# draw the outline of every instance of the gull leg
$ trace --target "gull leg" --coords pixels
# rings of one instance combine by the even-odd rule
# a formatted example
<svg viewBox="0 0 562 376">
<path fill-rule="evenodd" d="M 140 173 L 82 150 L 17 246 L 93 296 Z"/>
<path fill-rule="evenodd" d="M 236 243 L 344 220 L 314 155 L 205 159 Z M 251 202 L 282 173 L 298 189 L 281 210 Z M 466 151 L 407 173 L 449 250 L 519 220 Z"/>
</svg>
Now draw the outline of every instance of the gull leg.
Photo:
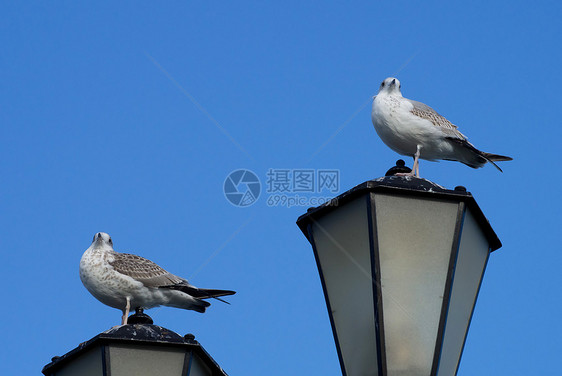
<svg viewBox="0 0 562 376">
<path fill-rule="evenodd" d="M 417 149 L 416 152 L 413 157 L 414 161 L 413 166 L 411 172 L 407 173 L 397 173 L 394 175 L 399 176 L 414 176 L 419 178 L 419 159 L 421 152 L 421 145 L 417 145 Z"/>
<path fill-rule="evenodd" d="M 395 176 L 412 176 L 420 178 L 419 177 L 419 159 L 421 154 L 421 150 L 422 146 L 421 145 L 417 145 L 416 151 L 414 155 L 413 154 L 414 161 L 413 166 L 410 173 L 395 173 Z"/>
<path fill-rule="evenodd" d="M 417 145 L 417 150 L 414 156 L 414 162 L 412 170 L 415 176 L 419 178 L 419 160 L 421 149 L 421 145 Z"/>
<path fill-rule="evenodd" d="M 128 315 L 130 311 L 130 297 L 126 297 L 126 306 L 124 310 L 123 311 L 122 321 L 122 325 L 127 325 Z"/>
</svg>

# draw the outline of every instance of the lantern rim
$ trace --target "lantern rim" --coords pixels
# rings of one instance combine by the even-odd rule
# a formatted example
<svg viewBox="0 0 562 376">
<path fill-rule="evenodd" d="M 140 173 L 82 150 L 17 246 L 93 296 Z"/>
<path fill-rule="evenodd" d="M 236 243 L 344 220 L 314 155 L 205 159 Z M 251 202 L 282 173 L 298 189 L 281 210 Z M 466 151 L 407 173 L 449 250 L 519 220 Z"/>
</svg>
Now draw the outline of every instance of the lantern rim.
<svg viewBox="0 0 562 376">
<path fill-rule="evenodd" d="M 151 324 L 129 324 L 111 328 L 82 343 L 78 346 L 67 353 L 59 357 L 54 357 L 50 363 L 44 366 L 42 373 L 45 375 L 51 375 L 61 368 L 87 351 L 96 347 L 117 344 L 134 345 L 147 345 L 154 346 L 183 348 L 187 351 L 191 351 L 195 354 L 210 368 L 214 376 L 222 376 L 227 374 L 222 369 L 210 355 L 190 333 L 182 337 L 181 335 L 163 327 Z"/>
<path fill-rule="evenodd" d="M 491 252 L 501 248 L 502 244 L 492 227 L 470 192 L 463 187 L 457 187 L 453 190 L 447 189 L 426 179 L 418 178 L 411 176 L 386 176 L 380 178 L 364 182 L 341 194 L 327 202 L 317 207 L 309 208 L 306 213 L 300 216 L 296 223 L 307 238 L 311 242 L 308 231 L 308 225 L 314 222 L 341 206 L 353 200 L 370 192 L 379 193 L 388 193 L 405 196 L 411 196 L 423 198 L 429 198 L 459 202 L 464 202 L 470 210 L 474 216 L 486 237 L 490 246 Z"/>
</svg>

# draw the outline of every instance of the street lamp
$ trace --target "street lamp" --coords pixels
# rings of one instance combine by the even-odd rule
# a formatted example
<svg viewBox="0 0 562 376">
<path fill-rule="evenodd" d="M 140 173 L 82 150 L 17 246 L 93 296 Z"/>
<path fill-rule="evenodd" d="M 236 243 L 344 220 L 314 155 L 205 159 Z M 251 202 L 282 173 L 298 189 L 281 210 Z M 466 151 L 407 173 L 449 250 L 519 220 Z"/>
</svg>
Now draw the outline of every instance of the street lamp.
<svg viewBox="0 0 562 376">
<path fill-rule="evenodd" d="M 128 318 L 129 324 L 115 327 L 99 334 L 61 357 L 54 357 L 51 362 L 44 367 L 42 373 L 47 376 L 151 376 L 155 375 L 178 376 L 223 376 L 227 375 L 195 339 L 193 335 L 189 334 L 183 337 L 174 332 L 156 325 L 152 325 L 152 319 L 140 310 Z"/>
<path fill-rule="evenodd" d="M 412 177 L 388 176 L 361 184 L 319 207 L 310 209 L 298 219 L 297 224 L 312 245 L 322 285 L 342 371 L 344 376 L 387 375 L 414 376 L 447 376 L 456 374 L 489 254 L 501 247 L 501 243 L 471 194 L 462 187 L 448 190 L 426 180 Z"/>
</svg>

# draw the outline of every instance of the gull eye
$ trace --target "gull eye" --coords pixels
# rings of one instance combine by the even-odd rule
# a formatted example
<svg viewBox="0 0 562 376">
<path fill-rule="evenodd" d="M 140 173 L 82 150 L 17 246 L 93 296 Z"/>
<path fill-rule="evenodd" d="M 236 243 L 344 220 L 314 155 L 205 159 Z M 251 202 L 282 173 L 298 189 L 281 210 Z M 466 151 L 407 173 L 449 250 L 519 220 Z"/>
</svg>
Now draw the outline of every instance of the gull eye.
<svg viewBox="0 0 562 376">
<path fill-rule="evenodd" d="M 113 244 L 112 241 L 111 237 L 110 239 L 109 237 L 109 243 L 112 244 Z"/>
<path fill-rule="evenodd" d="M 385 86 L 385 82 L 384 81 L 381 83 L 381 87 L 384 87 Z"/>
</svg>

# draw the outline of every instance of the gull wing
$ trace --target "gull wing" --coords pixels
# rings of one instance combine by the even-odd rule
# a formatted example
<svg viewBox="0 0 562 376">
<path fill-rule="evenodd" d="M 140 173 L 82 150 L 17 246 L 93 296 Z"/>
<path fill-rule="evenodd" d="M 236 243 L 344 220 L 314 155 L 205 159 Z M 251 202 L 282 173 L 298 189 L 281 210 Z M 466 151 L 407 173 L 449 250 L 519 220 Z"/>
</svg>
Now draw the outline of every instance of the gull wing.
<svg viewBox="0 0 562 376">
<path fill-rule="evenodd" d="M 131 254 L 117 252 L 111 256 L 115 258 L 108 263 L 118 272 L 128 276 L 142 283 L 147 287 L 160 288 L 166 288 L 179 290 L 196 298 L 202 299 L 209 298 L 215 298 L 224 302 L 225 301 L 217 297 L 232 295 L 236 293 L 230 290 L 208 289 L 198 288 L 190 284 L 184 279 L 168 272 L 153 262 L 143 257 Z"/>
<path fill-rule="evenodd" d="M 416 101 L 405 98 L 411 105 L 412 103 L 413 107 L 410 111 L 414 115 L 419 117 L 430 121 L 434 125 L 439 128 L 444 132 L 446 136 L 451 138 L 455 138 L 466 141 L 468 139 L 459 131 L 457 126 L 453 124 L 426 104 Z"/>
<path fill-rule="evenodd" d="M 124 253 L 117 253 L 112 255 L 114 259 L 108 263 L 118 272 L 128 276 L 142 283 L 147 287 L 161 287 L 174 285 L 178 284 L 187 283 L 185 280 L 168 272 L 153 262 L 140 256 Z"/>
<path fill-rule="evenodd" d="M 210 289 L 198 288 L 186 282 L 182 283 L 168 286 L 162 286 L 162 288 L 168 288 L 172 289 L 179 290 L 192 296 L 197 298 L 202 299 L 214 298 L 228 304 L 231 304 L 218 297 L 233 295 L 237 292 L 230 290 Z"/>
</svg>

